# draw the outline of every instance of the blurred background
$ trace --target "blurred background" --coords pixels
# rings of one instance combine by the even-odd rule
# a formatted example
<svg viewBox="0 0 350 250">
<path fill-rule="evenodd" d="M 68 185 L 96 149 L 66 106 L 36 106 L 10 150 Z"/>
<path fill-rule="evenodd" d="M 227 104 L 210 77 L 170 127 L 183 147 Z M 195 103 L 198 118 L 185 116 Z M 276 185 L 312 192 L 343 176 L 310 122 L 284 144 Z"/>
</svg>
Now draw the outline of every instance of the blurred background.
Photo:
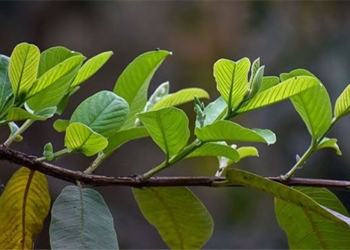
<svg viewBox="0 0 350 250">
<path fill-rule="evenodd" d="M 99 90 L 112 90 L 117 78 L 125 67 L 139 54 L 158 48 L 172 51 L 174 55 L 166 59 L 151 82 L 150 92 L 165 81 L 170 81 L 172 92 L 188 87 L 199 87 L 209 91 L 212 101 L 218 97 L 212 71 L 213 64 L 220 58 L 235 60 L 248 56 L 252 61 L 258 57 L 266 66 L 264 75 L 276 75 L 299 68 L 308 69 L 322 81 L 328 90 L 333 103 L 350 81 L 350 3 L 334 1 L 315 2 L 307 1 L 122 1 L 1 1 L 0 6 L 0 54 L 10 55 L 16 45 L 23 41 L 36 44 L 42 50 L 59 45 L 82 53 L 89 58 L 101 52 L 111 50 L 115 54 L 100 71 L 85 83 L 81 89 L 70 100 L 69 106 L 61 118 L 68 118 L 79 103 Z M 244 188 L 211 188 L 204 187 L 192 189 L 202 200 L 212 215 L 215 222 L 214 235 L 204 247 L 208 249 L 282 249 L 288 247 L 285 234 L 279 227 L 274 215 L 272 198 L 257 191 Z M 269 128 L 277 134 L 277 143 L 271 146 L 257 145 L 261 157 L 242 160 L 237 167 L 268 176 L 284 174 L 295 162 L 295 155 L 303 153 L 311 142 L 305 126 L 289 101 L 285 102 L 240 116 L 237 121 L 247 127 Z M 124 249 L 159 249 L 166 248 L 156 231 L 142 216 L 133 198 L 130 187 L 97 187 L 112 212 L 120 246 Z M 339 145 L 344 154 L 339 158 L 334 151 L 326 149 L 315 153 L 297 176 L 337 179 L 349 179 L 350 164 L 349 118 L 344 118 L 332 130 L 330 136 L 339 138 Z M 97 170 L 96 174 L 119 176 L 143 173 L 162 161 L 164 156 L 150 139 L 143 139 L 128 144 L 121 148 Z M 56 149 L 63 148 L 63 135 L 54 131 L 52 124 L 57 117 L 46 122 L 37 122 L 24 134 L 25 141 L 12 147 L 31 154 L 41 155 L 44 144 L 51 141 Z M 216 158 L 184 160 L 161 175 L 214 175 L 218 165 Z M 54 163 L 73 170 L 84 170 L 93 159 L 76 154 L 59 160 Z M 1 162 L 0 184 L 5 184 L 19 166 Z M 68 183 L 48 177 L 53 201 Z M 43 231 L 37 239 L 35 247 L 39 249 L 49 248 L 48 228 L 49 217 Z M 194 118 L 193 103 L 180 106 L 188 113 L 193 129 Z M 350 208 L 348 193 L 334 190 L 340 199 Z M 0 134 L 2 140 L 6 139 L 8 131 L 3 127 Z"/>
</svg>

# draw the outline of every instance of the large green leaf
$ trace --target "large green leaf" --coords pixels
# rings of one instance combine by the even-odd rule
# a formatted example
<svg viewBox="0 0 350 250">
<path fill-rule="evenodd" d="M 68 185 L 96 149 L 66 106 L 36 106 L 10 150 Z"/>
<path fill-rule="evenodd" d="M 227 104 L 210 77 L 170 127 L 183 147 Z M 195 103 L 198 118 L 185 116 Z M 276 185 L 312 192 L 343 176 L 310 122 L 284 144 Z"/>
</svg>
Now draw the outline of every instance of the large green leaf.
<svg viewBox="0 0 350 250">
<path fill-rule="evenodd" d="M 307 208 L 296 205 L 279 199 L 275 199 L 275 206 L 276 216 L 279 224 L 287 234 L 289 246 L 290 249 L 347 249 L 350 244 L 350 228 L 347 226 L 324 217 L 314 212 Z M 321 205 L 345 216 L 349 216 L 349 215 L 343 204 L 338 200 L 336 196 L 327 189 L 321 188 L 300 187 L 296 189 L 303 193 Z"/>
<path fill-rule="evenodd" d="M 298 77 L 295 77 L 282 82 L 276 85 L 265 90 L 260 92 L 247 102 L 242 105 L 237 111 L 236 114 L 243 113 L 270 105 L 286 99 L 298 94 L 304 91 L 313 87 L 319 86 L 319 82 L 316 78 L 308 76 L 302 76 Z"/>
<path fill-rule="evenodd" d="M 335 117 L 338 119 L 346 115 L 350 112 L 350 85 L 348 85 L 338 98 L 335 104 L 334 113 Z"/>
<path fill-rule="evenodd" d="M 326 208 L 322 206 L 314 200 L 301 192 L 295 189 L 273 181 L 267 179 L 261 176 L 256 175 L 242 170 L 235 169 L 231 169 L 227 171 L 226 178 L 232 183 L 249 187 L 262 191 L 284 201 L 294 205 L 306 211 L 319 215 L 323 219 L 332 221 L 347 230 L 349 230 L 350 226 L 350 218 L 336 214 L 330 211 Z M 297 220 L 297 217 L 290 217 Z"/>
<path fill-rule="evenodd" d="M 271 144 L 275 143 L 276 139 L 275 135 L 272 131 L 268 130 L 256 129 L 248 129 L 243 127 L 236 123 L 229 121 L 220 120 L 213 123 L 202 128 L 203 129 L 196 128 L 195 131 L 197 138 L 203 142 L 216 141 L 225 141 L 248 142 L 260 142 L 264 143 Z"/>
<path fill-rule="evenodd" d="M 76 186 L 67 186 L 62 191 L 55 201 L 53 205 L 51 213 L 50 234 L 50 244 L 52 249 L 119 249 L 117 237 L 114 227 L 113 218 L 101 195 L 95 190 L 88 188 L 80 188 Z"/>
<path fill-rule="evenodd" d="M 216 143 L 207 143 L 205 144 L 188 155 L 185 157 L 188 158 L 202 156 L 221 156 L 230 159 L 235 162 L 239 160 L 240 156 L 236 149 L 233 148 L 227 145 L 220 144 Z"/>
<path fill-rule="evenodd" d="M 122 98 L 110 91 L 100 91 L 83 101 L 76 109 L 72 115 L 70 121 L 72 123 L 79 122 L 87 126 L 95 132 L 107 137 L 111 136 L 119 130 L 122 126 L 126 120 L 129 110 L 127 102 Z"/>
<path fill-rule="evenodd" d="M 79 151 L 87 156 L 91 156 L 96 154 L 102 150 L 107 147 L 108 143 L 107 139 L 101 135 L 93 131 L 85 125 L 81 123 L 71 123 L 67 128 L 64 143 L 67 148 L 73 151 Z"/>
<path fill-rule="evenodd" d="M 144 138 L 149 136 L 149 133 L 145 127 L 135 127 L 137 128 L 132 128 L 127 130 L 123 130 L 119 131 L 110 137 L 108 139 L 108 145 L 103 151 L 104 154 L 107 155 L 111 154 L 112 152 L 124 144 L 132 140 Z"/>
<path fill-rule="evenodd" d="M 22 100 L 23 97 L 27 95 L 27 93 L 32 86 L 37 76 L 40 57 L 40 52 L 38 48 L 34 45 L 26 43 L 19 43 L 14 49 L 11 55 L 9 66 L 9 76 L 12 86 L 13 91 L 16 99 L 20 98 Z"/>
<path fill-rule="evenodd" d="M 90 59 L 82 66 L 74 80 L 71 85 L 71 89 L 72 88 L 80 84 L 88 79 L 96 73 L 107 61 L 113 54 L 113 52 L 112 51 L 108 51 L 99 54 Z"/>
<path fill-rule="evenodd" d="M 221 59 L 217 61 L 214 65 L 214 76 L 217 83 L 217 88 L 221 95 L 224 99 L 228 105 L 229 109 L 233 109 L 237 107 L 243 100 L 248 90 L 248 74 L 250 66 L 250 62 L 248 58 L 244 58 L 236 62 L 229 60 L 225 59 Z"/>
<path fill-rule="evenodd" d="M 303 120 L 307 127 L 311 135 L 314 140 L 318 138 L 324 134 L 328 129 L 331 123 L 332 115 L 332 108 L 329 96 L 327 91 L 324 86 L 320 82 L 319 87 L 312 88 L 292 97 L 291 100 L 295 108 Z M 311 73 L 305 70 L 300 69 L 293 71 L 288 74 L 282 74 L 281 76 L 282 82 L 296 76 L 313 76 Z"/>
<path fill-rule="evenodd" d="M 191 101 L 193 101 L 194 97 L 195 96 L 199 98 L 209 98 L 209 94 L 204 90 L 199 88 L 186 88 L 188 89 L 183 89 L 175 93 L 170 94 L 163 98 L 153 106 L 150 110 L 153 110 L 165 107 L 174 106 L 175 106 Z"/>
<path fill-rule="evenodd" d="M 200 249 L 211 237 L 213 230 L 213 221 L 209 213 L 201 202 L 190 190 L 185 187 L 174 187 L 170 188 L 155 188 L 133 189 L 133 193 L 142 213 L 149 223 L 153 225 L 158 231 L 163 240 L 170 249 Z"/>
<path fill-rule="evenodd" d="M 118 79 L 114 88 L 113 92 L 122 97 L 129 103 L 130 111 L 126 122 L 124 125 L 123 129 L 131 128 L 135 126 L 136 114 L 144 109 L 147 101 L 147 93 L 149 84 L 155 72 L 167 56 L 171 55 L 171 52 L 163 50 L 158 50 L 145 53 L 139 56 L 130 63 L 123 72 Z"/>
</svg>

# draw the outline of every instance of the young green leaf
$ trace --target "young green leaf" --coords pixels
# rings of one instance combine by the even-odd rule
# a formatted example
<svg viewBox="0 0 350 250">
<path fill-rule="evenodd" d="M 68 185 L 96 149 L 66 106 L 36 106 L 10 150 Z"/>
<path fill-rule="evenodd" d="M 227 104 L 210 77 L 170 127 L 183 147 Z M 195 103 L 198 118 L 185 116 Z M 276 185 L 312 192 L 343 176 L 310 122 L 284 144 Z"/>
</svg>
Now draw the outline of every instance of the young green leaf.
<svg viewBox="0 0 350 250">
<path fill-rule="evenodd" d="M 218 119 L 224 116 L 225 111 L 226 113 L 227 105 L 221 95 L 219 98 L 218 98 L 214 101 L 208 104 L 205 108 L 203 112 L 204 112 L 205 118 L 203 125 L 204 126 L 211 124 Z"/>
<path fill-rule="evenodd" d="M 32 86 L 37 76 L 40 57 L 40 53 L 39 48 L 33 45 L 26 43 L 19 43 L 14 49 L 11 55 L 9 66 L 9 79 L 10 79 L 14 95 L 16 99 L 20 98 L 22 102 L 22 100 Z"/>
<path fill-rule="evenodd" d="M 95 132 L 104 136 L 105 137 L 109 137 L 116 133 L 122 126 L 126 120 L 129 110 L 127 102 L 122 98 L 110 91 L 100 91 L 83 101 L 76 109 L 72 115 L 70 121 L 72 123 L 79 122 L 87 126 Z"/>
<path fill-rule="evenodd" d="M 257 58 L 252 64 L 251 68 L 251 72 L 250 81 L 249 80 L 250 84 L 253 80 L 257 72 L 260 67 L 260 58 Z"/>
<path fill-rule="evenodd" d="M 246 147 L 241 147 L 236 150 L 238 151 L 240 158 L 239 156 L 239 160 L 241 160 L 247 157 L 249 157 L 253 156 L 258 157 L 259 155 L 258 151 L 255 147 L 251 147 L 250 146 Z"/>
<path fill-rule="evenodd" d="M 210 238 L 213 231 L 213 221 L 208 211 L 199 199 L 186 187 L 179 187 L 165 188 L 162 187 L 158 188 L 131 189 L 142 213 L 149 223 L 155 227 L 163 240 L 170 249 L 201 249 Z"/>
<path fill-rule="evenodd" d="M 270 105 L 286 99 L 298 94 L 306 90 L 314 87 L 319 86 L 319 82 L 316 78 L 308 76 L 301 76 L 299 77 L 291 78 L 265 90 L 258 93 L 251 99 L 242 105 L 236 112 L 238 114 L 250 111 Z"/>
<path fill-rule="evenodd" d="M 72 88 L 80 84 L 88 79 L 96 73 L 108 60 L 113 54 L 113 52 L 112 51 L 108 51 L 99 54 L 88 60 L 80 69 L 70 87 Z"/>
<path fill-rule="evenodd" d="M 149 83 L 155 72 L 167 56 L 171 55 L 171 52 L 163 50 L 158 50 L 145 53 L 141 55 L 132 61 L 123 72 L 118 79 L 114 88 L 113 92 L 125 99 L 129 103 L 130 111 L 127 120 L 124 125 L 123 129 L 131 128 L 135 126 L 136 114 L 144 109 L 147 101 L 147 94 Z"/>
<path fill-rule="evenodd" d="M 221 59 L 217 61 L 214 65 L 214 76 L 217 84 L 217 88 L 221 95 L 224 99 L 228 106 L 229 110 L 236 108 L 243 100 L 248 90 L 248 74 L 250 67 L 250 62 L 248 58 L 244 58 L 236 62 L 229 60 L 225 59 Z"/>
<path fill-rule="evenodd" d="M 9 59 L 7 56 L 1 55 L 0 56 L 0 105 L 0 113 L 4 111 L 5 110 L 7 105 L 12 99 L 13 95 L 12 86 L 9 77 L 8 73 Z"/>
<path fill-rule="evenodd" d="M 245 128 L 234 122 L 220 120 L 206 126 L 201 129 L 197 128 L 195 129 L 195 133 L 198 139 L 203 142 L 218 141 L 224 141 L 247 142 L 260 142 L 264 143 L 271 144 L 275 143 L 276 139 L 275 135 L 272 131 L 268 130 L 256 129 L 251 129 Z"/>
<path fill-rule="evenodd" d="M 197 96 L 197 98 L 209 98 L 209 94 L 204 90 L 199 88 L 186 88 L 188 89 L 183 89 L 177 92 L 168 95 L 163 98 L 153 106 L 150 110 L 153 110 L 165 107 L 174 106 L 176 106 L 193 100 L 194 96 Z"/>
<path fill-rule="evenodd" d="M 255 96 L 259 91 L 261 87 L 263 81 L 264 67 L 265 66 L 263 66 L 259 68 L 255 74 L 249 86 L 248 94 L 245 98 L 245 100 L 249 99 Z"/>
<path fill-rule="evenodd" d="M 186 158 L 189 158 L 201 156 L 221 156 L 230 159 L 235 162 L 239 160 L 240 156 L 236 149 L 233 148 L 227 145 L 220 144 L 216 143 L 207 143 L 205 144 L 188 155 L 187 154 Z"/>
<path fill-rule="evenodd" d="M 54 129 L 58 132 L 62 132 L 66 131 L 67 127 L 69 126 L 70 122 L 69 120 L 57 119 L 53 124 Z"/>
<path fill-rule="evenodd" d="M 338 98 L 335 104 L 334 113 L 336 119 L 340 119 L 342 117 L 346 115 L 350 112 L 350 85 L 348 85 Z"/>
<path fill-rule="evenodd" d="M 55 201 L 51 210 L 50 237 L 50 244 L 52 249 L 119 249 L 117 237 L 113 222 L 113 218 L 102 196 L 95 190 L 88 188 L 80 188 L 76 186 L 67 186 L 62 191 Z"/>
<path fill-rule="evenodd" d="M 182 110 L 172 107 L 167 107 L 161 109 L 138 114 L 138 117 L 145 126 L 153 140 L 167 155 L 169 157 L 174 155 L 180 151 L 187 144 L 190 134 L 188 126 L 189 121 L 186 115 Z"/>
<path fill-rule="evenodd" d="M 337 139 L 333 138 L 329 138 L 325 137 L 318 145 L 316 149 L 317 150 L 324 148 L 333 148 L 336 152 L 338 155 L 342 155 L 342 153 L 337 143 Z"/>
<path fill-rule="evenodd" d="M 266 90 L 276 85 L 280 82 L 278 77 L 274 76 L 267 76 L 263 77 L 263 80 L 259 90 L 258 93 Z"/>
<path fill-rule="evenodd" d="M 107 139 L 101 135 L 93 131 L 85 125 L 81 123 L 71 123 L 67 128 L 64 143 L 67 148 L 73 151 L 79 151 L 87 156 L 91 156 L 96 154 L 101 151 L 107 147 L 108 143 Z"/>
<path fill-rule="evenodd" d="M 33 120 L 38 120 L 43 121 L 51 117 L 55 114 L 56 108 L 57 107 L 51 107 L 43 109 L 36 113 L 31 113 L 23 109 L 14 107 L 9 110 L 7 118 L 7 121 L 17 121 L 30 119 Z"/>
<path fill-rule="evenodd" d="M 43 156 L 47 159 L 46 160 L 50 161 L 54 159 L 54 156 L 52 143 L 49 143 L 45 144 L 43 152 Z"/>
</svg>

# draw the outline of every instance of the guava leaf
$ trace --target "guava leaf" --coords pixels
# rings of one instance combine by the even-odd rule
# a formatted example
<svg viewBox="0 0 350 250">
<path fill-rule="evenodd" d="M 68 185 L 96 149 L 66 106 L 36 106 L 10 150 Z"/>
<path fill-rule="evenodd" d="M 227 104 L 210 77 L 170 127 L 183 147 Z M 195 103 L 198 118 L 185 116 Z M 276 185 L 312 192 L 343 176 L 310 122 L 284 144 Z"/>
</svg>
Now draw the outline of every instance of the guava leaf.
<svg viewBox="0 0 350 250">
<path fill-rule="evenodd" d="M 350 85 L 348 85 L 338 98 L 335 104 L 334 112 L 334 116 L 338 119 L 346 115 L 350 112 Z"/>
<path fill-rule="evenodd" d="M 4 110 L 6 105 L 10 100 L 13 94 L 12 87 L 9 77 L 8 72 L 9 63 L 9 59 L 7 56 L 1 55 L 0 56 L 0 104 L 0 113 Z"/>
<path fill-rule="evenodd" d="M 124 125 L 123 130 L 134 127 L 136 119 L 136 114 L 144 109 L 147 101 L 147 93 L 149 84 L 155 72 L 167 56 L 171 55 L 171 52 L 163 50 L 147 52 L 139 56 L 130 63 L 122 73 L 118 79 L 114 88 L 113 92 L 125 99 L 129 105 L 130 111 L 127 120 Z"/>
<path fill-rule="evenodd" d="M 240 156 L 236 149 L 233 148 L 227 145 L 220 144 L 216 143 L 207 143 L 205 144 L 188 155 L 185 157 L 188 158 L 202 156 L 221 156 L 230 159 L 235 162 L 239 160 Z"/>
<path fill-rule="evenodd" d="M 50 244 L 52 249 L 119 249 L 117 237 L 114 227 L 113 218 L 101 195 L 95 190 L 88 188 L 80 188 L 76 186 L 67 186 L 62 191 L 55 201 L 53 205 L 51 213 L 50 234 Z"/>
<path fill-rule="evenodd" d="M 188 126 L 189 121 L 186 115 L 182 110 L 172 107 L 167 107 L 160 109 L 156 110 L 138 114 L 138 117 L 145 126 L 153 140 L 167 155 L 169 157 L 174 155 L 184 148 L 188 141 L 190 134 Z"/>
<path fill-rule="evenodd" d="M 316 149 L 317 150 L 324 148 L 333 148 L 336 152 L 338 155 L 342 155 L 342 153 L 337 143 L 337 139 L 333 138 L 328 138 L 326 137 L 322 139 L 322 140 L 318 145 Z"/>
<path fill-rule="evenodd" d="M 215 121 L 223 116 L 227 108 L 227 105 L 221 95 L 219 98 L 218 98 L 214 101 L 208 104 L 203 111 L 205 115 L 204 126 L 211 124 Z"/>
<path fill-rule="evenodd" d="M 236 150 L 238 151 L 240 158 L 239 156 L 239 160 L 241 160 L 247 157 L 253 156 L 258 157 L 259 155 L 258 150 L 254 147 L 249 146 L 245 147 L 241 147 Z"/>
<path fill-rule="evenodd" d="M 259 90 L 258 93 L 266 90 L 276 85 L 280 82 L 278 77 L 274 76 L 267 76 L 263 77 L 263 80 Z"/>
<path fill-rule="evenodd" d="M 135 198 L 143 215 L 149 223 L 155 227 L 163 240 L 170 249 L 199 249 L 203 247 L 206 242 L 210 239 L 213 231 L 213 220 L 203 204 L 187 187 L 176 187 L 166 188 L 162 187 L 160 188 L 154 188 L 132 189 Z"/>
<path fill-rule="evenodd" d="M 33 120 L 39 120 L 43 121 L 51 117 L 55 114 L 56 110 L 56 107 L 52 107 L 46 108 L 34 114 L 27 111 L 23 109 L 14 107 L 8 111 L 7 121 L 17 121 L 30 119 Z"/>
<path fill-rule="evenodd" d="M 69 126 L 70 122 L 69 120 L 57 119 L 53 124 L 54 129 L 58 132 L 62 132 L 66 131 L 67 127 Z"/>
</svg>

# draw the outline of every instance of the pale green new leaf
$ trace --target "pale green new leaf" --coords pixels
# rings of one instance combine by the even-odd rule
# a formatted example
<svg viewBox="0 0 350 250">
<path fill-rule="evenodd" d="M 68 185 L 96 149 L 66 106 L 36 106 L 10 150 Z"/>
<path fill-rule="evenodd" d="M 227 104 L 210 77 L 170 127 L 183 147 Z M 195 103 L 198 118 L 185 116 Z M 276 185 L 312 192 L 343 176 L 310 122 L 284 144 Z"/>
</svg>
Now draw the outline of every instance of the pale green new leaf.
<svg viewBox="0 0 350 250">
<path fill-rule="evenodd" d="M 319 82 L 316 78 L 308 76 L 301 76 L 299 77 L 291 78 L 265 90 L 258 93 L 251 99 L 242 105 L 235 114 L 238 114 L 250 111 L 270 105 L 281 101 L 291 97 L 300 93 L 306 90 L 314 87 L 319 86 Z"/>
<path fill-rule="evenodd" d="M 241 185 L 259 190 L 264 192 L 300 208 L 301 209 L 309 213 L 316 214 L 324 220 L 329 220 L 337 224 L 347 231 L 350 227 L 350 218 L 339 216 L 333 213 L 326 209 L 314 200 L 294 188 L 289 187 L 280 183 L 269 180 L 261 176 L 256 175 L 242 170 L 234 169 L 229 169 L 226 176 L 227 180 L 235 184 Z M 290 217 L 296 219 L 299 217 Z"/>
<path fill-rule="evenodd" d="M 218 141 L 224 141 L 247 142 L 260 142 L 264 143 L 271 144 L 275 143 L 276 139 L 275 135 L 272 131 L 268 130 L 258 129 L 251 129 L 245 128 L 236 123 L 229 121 L 220 120 L 213 123 L 202 128 L 203 129 L 196 128 L 195 131 L 197 138 L 203 142 Z"/>
<path fill-rule="evenodd" d="M 219 119 L 223 116 L 226 111 L 227 107 L 227 105 L 221 95 L 219 98 L 218 98 L 214 101 L 208 104 L 203 111 L 205 115 L 204 126 L 211 124 L 215 121 Z"/>
<path fill-rule="evenodd" d="M 347 249 L 350 244 L 350 237 L 349 239 L 350 230 L 349 226 L 343 224 L 332 220 L 306 208 L 302 207 L 280 199 L 275 199 L 275 210 L 278 223 L 287 234 L 289 247 L 291 249 Z M 343 215 L 345 220 L 349 214 L 344 206 L 335 195 L 328 190 L 323 188 L 298 187 L 297 190 L 303 193 L 325 208 L 332 209 L 328 211 L 339 217 Z"/>
<path fill-rule="evenodd" d="M 34 114 L 27 111 L 23 109 L 14 107 L 9 110 L 7 118 L 7 121 L 17 121 L 30 119 L 33 120 L 39 120 L 43 121 L 51 117 L 55 114 L 56 108 L 57 107 L 52 107 L 46 108 Z"/>
<path fill-rule="evenodd" d="M 101 135 L 93 131 L 85 125 L 81 123 L 71 123 L 67 128 L 64 143 L 67 148 L 73 151 L 77 151 L 81 152 L 87 156 L 91 156 L 96 154 L 101 151 L 107 147 L 108 143 L 107 139 Z"/>
<path fill-rule="evenodd" d="M 247 97 L 244 99 L 249 99 L 255 96 L 259 91 L 263 82 L 264 66 L 263 66 L 259 68 L 255 74 L 251 82 L 249 87 L 249 91 Z"/>
<path fill-rule="evenodd" d="M 338 119 L 350 113 L 350 85 L 348 85 L 338 98 L 335 104 L 334 112 L 334 116 Z"/>
<path fill-rule="evenodd" d="M 11 82 L 12 88 L 16 99 L 20 98 L 21 99 L 28 94 L 27 93 L 32 86 L 37 76 L 39 64 L 40 57 L 40 53 L 39 48 L 33 45 L 26 43 L 19 43 L 14 49 L 11 55 L 9 66 L 9 78 Z"/>
<path fill-rule="evenodd" d="M 9 60 L 8 56 L 0 55 L 0 112 L 1 112 L 5 109 L 6 109 L 7 104 L 9 103 L 13 96 L 12 86 L 9 77 L 8 72 Z"/>
<path fill-rule="evenodd" d="M 181 149 L 185 147 L 188 141 L 190 134 L 188 126 L 189 122 L 187 117 L 185 113 L 181 110 L 177 108 L 171 107 L 167 107 L 157 110 L 138 114 L 138 117 L 145 126 L 153 140 L 167 155 L 169 157 L 178 153 Z"/>
<path fill-rule="evenodd" d="M 193 101 L 195 95 L 198 98 L 204 98 L 208 99 L 209 98 L 209 94 L 204 90 L 199 88 L 186 88 L 188 89 L 183 89 L 175 93 L 170 94 L 166 96 L 163 98 L 153 106 L 150 110 L 153 110 L 165 107 L 174 106 L 175 106 L 191 101 Z"/>
<path fill-rule="evenodd" d="M 80 69 L 74 80 L 71 85 L 71 89 L 72 88 L 80 84 L 88 79 L 96 73 L 107 61 L 113 54 L 113 52 L 112 51 L 108 51 L 99 54 L 88 60 Z"/>
<path fill-rule="evenodd" d="M 342 153 L 337 143 L 337 139 L 333 138 L 328 138 L 326 137 L 322 139 L 322 140 L 317 146 L 316 150 L 318 150 L 324 148 L 331 148 L 335 150 L 338 155 L 342 155 Z"/>
<path fill-rule="evenodd" d="M 136 114 L 144 109 L 147 101 L 147 93 L 149 84 L 155 72 L 167 56 L 171 55 L 171 52 L 163 50 L 147 52 L 139 56 L 130 63 L 122 73 L 118 79 L 114 88 L 113 92 L 125 99 L 129 103 L 130 111 L 127 120 L 122 128 L 125 129 L 130 128 L 135 126 Z"/>
<path fill-rule="evenodd" d="M 252 157 L 250 156 L 258 157 L 259 155 L 258 150 L 254 147 L 248 146 L 246 147 L 241 147 L 236 150 L 238 151 L 240 158 L 239 156 L 239 160 L 241 160 L 247 157 Z"/>
<path fill-rule="evenodd" d="M 216 143 L 207 143 L 205 144 L 188 155 L 187 154 L 186 158 L 189 158 L 201 156 L 221 156 L 230 159 L 235 162 L 239 160 L 240 156 L 237 150 L 227 145 L 220 144 Z"/>
<path fill-rule="evenodd" d="M 263 77 L 263 80 L 259 90 L 258 93 L 266 90 L 276 85 L 280 82 L 278 77 L 274 76 L 267 76 Z"/>
<path fill-rule="evenodd" d="M 51 210 L 50 237 L 50 244 L 52 249 L 119 249 L 117 237 L 114 227 L 113 218 L 102 196 L 95 190 L 88 188 L 80 188 L 76 186 L 67 186 L 62 191 L 55 201 Z"/>
<path fill-rule="evenodd" d="M 114 93 L 110 91 L 100 91 L 83 101 L 76 109 L 72 115 L 70 121 L 72 123 L 79 122 L 87 126 L 95 132 L 100 134 L 106 137 L 110 137 L 120 129 L 124 123 L 128 115 L 129 109 L 127 102 L 122 98 L 118 96 Z"/>
<path fill-rule="evenodd" d="M 53 124 L 54 129 L 58 132 L 62 132 L 66 131 L 67 127 L 69 126 L 70 122 L 69 120 L 57 119 Z"/>
<path fill-rule="evenodd" d="M 229 60 L 225 59 L 221 59 L 217 61 L 214 65 L 214 76 L 217 84 L 217 88 L 221 95 L 224 99 L 228 105 L 229 109 L 233 109 L 237 107 L 243 100 L 248 90 L 248 74 L 250 67 L 250 62 L 248 58 L 244 58 L 236 62 Z"/>
<path fill-rule="evenodd" d="M 167 188 L 161 187 L 159 188 L 153 188 L 133 189 L 133 193 L 136 200 L 142 213 L 149 223 L 155 227 L 163 240 L 170 249 L 201 249 L 210 238 L 213 231 L 213 220 L 203 204 L 187 187 L 175 187 Z"/>
</svg>

